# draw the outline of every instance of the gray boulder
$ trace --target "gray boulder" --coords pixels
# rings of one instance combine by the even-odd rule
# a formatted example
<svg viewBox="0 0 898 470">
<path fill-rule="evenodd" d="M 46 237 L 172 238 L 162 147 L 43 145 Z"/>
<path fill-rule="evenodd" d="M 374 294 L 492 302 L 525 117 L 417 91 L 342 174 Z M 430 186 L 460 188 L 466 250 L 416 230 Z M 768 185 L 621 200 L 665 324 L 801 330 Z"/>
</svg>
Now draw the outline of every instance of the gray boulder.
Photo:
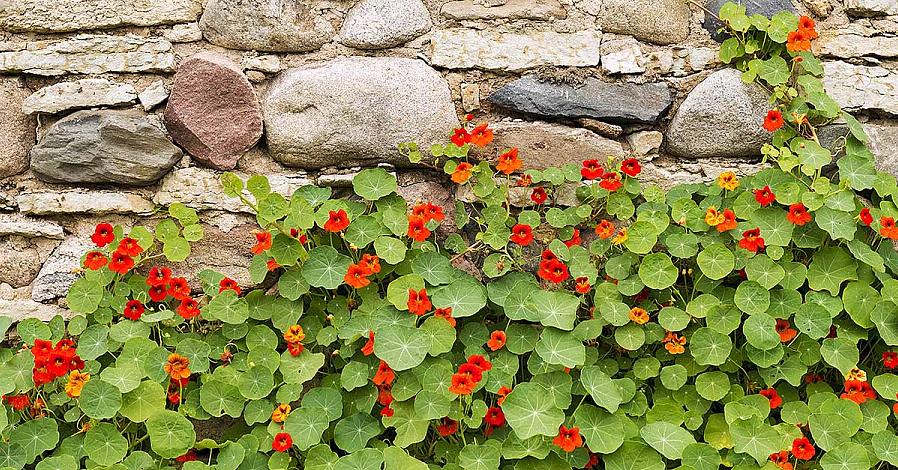
<svg viewBox="0 0 898 470">
<path fill-rule="evenodd" d="M 28 154 L 35 141 L 35 119 L 21 112 L 22 103 L 30 95 L 30 90 L 19 80 L 15 78 L 0 78 L 0 156 L 0 179 L 21 173 L 28 168 Z"/>
<path fill-rule="evenodd" d="M 598 11 L 598 21 L 603 32 L 610 32 L 634 36 L 638 39 L 649 42 L 663 45 L 683 42 L 688 36 L 691 17 L 691 11 L 685 2 L 681 0 L 603 0 Z"/>
<path fill-rule="evenodd" d="M 283 52 L 304 52 L 316 50 L 331 40 L 335 33 L 331 24 L 316 11 L 314 2 L 306 0 L 208 0 L 199 24 L 205 39 L 216 45 L 231 49 Z"/>
<path fill-rule="evenodd" d="M 359 49 L 383 49 L 398 46 L 418 37 L 431 29 L 432 25 L 429 12 L 421 0 L 363 0 L 358 3 L 348 12 L 344 21 L 340 35 L 340 42 L 345 45 Z"/>
</svg>

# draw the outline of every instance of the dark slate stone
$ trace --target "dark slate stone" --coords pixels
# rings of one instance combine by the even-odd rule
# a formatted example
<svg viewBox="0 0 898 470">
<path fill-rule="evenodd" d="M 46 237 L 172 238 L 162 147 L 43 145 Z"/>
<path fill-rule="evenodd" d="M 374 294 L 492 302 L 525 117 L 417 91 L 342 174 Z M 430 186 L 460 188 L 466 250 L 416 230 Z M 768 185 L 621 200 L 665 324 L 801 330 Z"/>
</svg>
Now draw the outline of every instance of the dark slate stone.
<svg viewBox="0 0 898 470">
<path fill-rule="evenodd" d="M 671 92 L 665 83 L 643 84 L 613 83 L 591 78 L 581 85 L 558 84 L 540 81 L 535 75 L 529 75 L 515 81 L 492 93 L 486 100 L 503 108 L 528 114 L 548 117 L 591 118 L 614 123 L 655 123 L 670 106 L 672 102 Z"/>
<path fill-rule="evenodd" d="M 733 1 L 746 7 L 746 13 L 750 16 L 754 14 L 759 14 L 770 17 L 781 11 L 789 11 L 794 13 L 796 11 L 790 0 L 706 0 L 705 7 L 716 15 L 722 6 L 729 1 Z M 703 27 L 710 32 L 713 39 L 722 42 L 727 36 L 718 32 L 719 29 L 723 27 L 722 23 L 706 12 Z"/>
</svg>

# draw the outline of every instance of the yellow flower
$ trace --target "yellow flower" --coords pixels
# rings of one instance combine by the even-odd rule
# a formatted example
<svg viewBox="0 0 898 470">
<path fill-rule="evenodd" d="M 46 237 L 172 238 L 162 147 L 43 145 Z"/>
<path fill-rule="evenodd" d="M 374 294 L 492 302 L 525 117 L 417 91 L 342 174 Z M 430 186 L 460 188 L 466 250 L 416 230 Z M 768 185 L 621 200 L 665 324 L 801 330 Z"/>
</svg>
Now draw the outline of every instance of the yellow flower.
<svg viewBox="0 0 898 470">
<path fill-rule="evenodd" d="M 299 325 L 293 325 L 284 333 L 283 337 L 287 343 L 298 343 L 304 340 L 305 336 L 303 328 Z"/>
<path fill-rule="evenodd" d="M 722 173 L 718 176 L 717 181 L 718 186 L 725 190 L 729 191 L 733 191 L 738 187 L 740 183 L 736 175 L 732 171 L 728 171 Z"/>
<path fill-rule="evenodd" d="M 846 380 L 860 381 L 864 382 L 867 381 L 867 377 L 866 373 L 858 368 L 852 368 L 846 376 Z"/>
<path fill-rule="evenodd" d="M 628 237 L 628 228 L 622 228 L 612 239 L 612 244 L 617 245 L 622 244 L 627 241 Z"/>
<path fill-rule="evenodd" d="M 72 398 L 80 397 L 84 384 L 90 380 L 90 374 L 84 374 L 77 370 L 73 370 L 69 376 L 68 380 L 64 388 L 67 395 Z"/>
<path fill-rule="evenodd" d="M 291 412 L 291 406 L 288 404 L 282 402 L 272 413 L 272 421 L 276 423 L 281 423 L 285 422 Z"/>
<path fill-rule="evenodd" d="M 712 206 L 707 209 L 705 216 L 705 222 L 710 226 L 715 226 L 720 224 L 724 222 L 724 215 L 720 212 L 716 210 L 716 207 Z"/>
<path fill-rule="evenodd" d="M 630 320 L 640 325 L 642 325 L 648 322 L 650 318 L 646 310 L 639 307 L 634 307 L 629 311 L 629 316 Z"/>
</svg>

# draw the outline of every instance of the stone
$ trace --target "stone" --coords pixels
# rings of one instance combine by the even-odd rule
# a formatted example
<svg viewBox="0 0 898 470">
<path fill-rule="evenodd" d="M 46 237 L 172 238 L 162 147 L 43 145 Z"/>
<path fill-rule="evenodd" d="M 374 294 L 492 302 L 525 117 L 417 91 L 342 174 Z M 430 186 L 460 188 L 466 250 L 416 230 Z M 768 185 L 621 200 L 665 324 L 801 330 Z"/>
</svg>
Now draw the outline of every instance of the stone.
<svg viewBox="0 0 898 470">
<path fill-rule="evenodd" d="M 56 122 L 30 152 L 31 169 L 40 179 L 55 183 L 113 183 L 129 185 L 149 185 L 161 178 L 181 159 L 182 151 L 167 138 L 159 116 L 146 114 L 137 110 L 87 110 L 76 112 Z"/>
<path fill-rule="evenodd" d="M 880 36 L 868 37 L 856 34 L 846 33 L 834 33 L 830 31 L 824 31 L 817 40 L 812 43 L 815 55 L 842 58 L 850 58 L 870 56 L 890 58 L 898 57 L 898 37 L 886 36 Z"/>
<path fill-rule="evenodd" d="M 766 92 L 758 85 L 747 85 L 741 81 L 741 72 L 734 69 L 724 69 L 711 74 L 695 87 L 684 100 L 672 119 L 666 135 L 668 151 L 677 156 L 691 158 L 759 156 L 761 145 L 769 140 L 770 134 L 761 127 L 768 108 L 768 98 Z"/>
<path fill-rule="evenodd" d="M 828 94 L 846 111 L 875 111 L 898 115 L 898 73 L 880 66 L 871 66 L 855 65 L 842 61 L 824 62 L 824 85 Z"/>
<path fill-rule="evenodd" d="M 6 236 L 13 235 L 28 238 L 37 238 L 62 239 L 64 235 L 63 231 L 63 227 L 53 222 L 27 217 L 17 214 L 0 214 L 0 236 Z"/>
<path fill-rule="evenodd" d="M 619 157 L 624 155 L 624 150 L 620 143 L 603 137 L 588 130 L 543 122 L 515 122 L 501 121 L 493 124 L 495 135 L 494 142 L 484 151 L 485 155 L 496 155 L 505 148 L 517 147 L 526 168 L 540 169 L 563 166 L 568 163 L 580 163 L 583 159 L 594 158 L 604 160 L 608 157 Z"/>
<path fill-rule="evenodd" d="M 27 192 L 17 195 L 15 201 L 21 213 L 37 216 L 71 214 L 136 214 L 143 215 L 152 213 L 155 209 L 155 205 L 141 195 L 129 192 L 119 192 L 75 189 L 77 190 Z"/>
<path fill-rule="evenodd" d="M 202 33 L 197 22 L 189 22 L 191 23 L 177 24 L 170 29 L 163 32 L 163 37 L 174 43 L 186 43 L 199 41 L 203 38 Z"/>
<path fill-rule="evenodd" d="M 72 237 L 66 239 L 55 249 L 44 263 L 32 284 L 31 299 L 37 302 L 41 302 L 65 296 L 67 291 L 79 276 L 78 272 L 81 267 L 81 257 L 94 246 L 87 240 Z"/>
<path fill-rule="evenodd" d="M 507 85 L 491 94 L 486 100 L 498 106 L 520 112 L 540 116 L 574 118 L 582 117 L 617 123 L 655 123 L 670 106 L 672 102 L 671 92 L 665 83 L 640 84 L 626 83 L 612 83 L 589 77 L 581 85 L 575 85 L 542 81 L 535 75 L 527 75 Z"/>
<path fill-rule="evenodd" d="M 3 255 L 0 258 L 0 283 L 6 283 L 15 288 L 23 287 L 28 285 L 33 281 L 40 271 L 42 259 L 38 251 L 33 247 L 21 240 L 6 239 L 0 242 L 0 251 Z"/>
<path fill-rule="evenodd" d="M 479 84 L 475 83 L 462 83 L 460 89 L 462 101 L 462 106 L 465 112 L 471 112 L 480 108 L 480 91 Z"/>
<path fill-rule="evenodd" d="M 347 13 L 342 26 L 339 39 L 341 43 L 347 46 L 359 49 L 384 49 L 398 46 L 418 37 L 430 30 L 432 25 L 428 8 L 419 0 L 361 0 L 352 7 Z"/>
<path fill-rule="evenodd" d="M 557 0 L 508 0 L 505 4 L 494 6 L 487 6 L 475 0 L 464 0 L 460 1 L 451 1 L 442 5 L 441 16 L 454 20 L 491 20 L 511 19 L 518 20 L 530 20 L 545 21 L 553 19 L 562 19 L 568 17 L 565 9 Z"/>
<path fill-rule="evenodd" d="M 9 300 L 0 298 L 0 315 L 11 317 L 14 323 L 27 318 L 34 318 L 45 322 L 52 320 L 55 316 L 59 315 L 65 318 L 70 318 L 74 315 L 70 310 L 64 309 L 54 304 L 47 304 L 36 302 L 29 300 Z"/>
<path fill-rule="evenodd" d="M 22 105 L 22 113 L 31 114 L 38 112 L 49 113 L 57 113 L 69 110 L 105 106 L 120 106 L 133 104 L 137 98 L 137 93 L 132 85 L 113 82 L 105 79 L 83 79 L 75 81 L 58 83 L 40 89 L 25 99 Z"/>
<path fill-rule="evenodd" d="M 602 35 L 600 31 L 583 31 L 572 33 L 558 33 L 550 31 L 534 31 L 524 34 L 461 28 L 434 30 L 431 41 L 432 65 L 453 69 L 480 68 L 493 70 L 516 71 L 547 65 L 583 67 L 599 65 L 601 57 L 599 47 Z"/>
<path fill-rule="evenodd" d="M 701 161 L 689 160 L 682 160 L 669 157 L 662 157 L 642 165 L 643 170 L 639 177 L 640 181 L 645 185 L 654 184 L 665 190 L 670 189 L 681 184 L 710 184 L 722 171 L 733 171 L 740 177 L 754 174 L 766 166 L 760 165 L 755 160 L 749 161 L 741 161 L 737 159 L 727 158 L 722 159 L 712 158 Z"/>
<path fill-rule="evenodd" d="M 185 60 L 180 64 L 164 114 L 166 127 L 174 140 L 192 156 L 205 165 L 220 170 L 234 169 L 242 153 L 254 146 L 262 134 L 262 116 L 260 106 L 253 88 L 238 65 L 223 56 L 203 51 Z"/>
<path fill-rule="evenodd" d="M 892 174 L 898 176 L 898 125 L 887 122 L 880 123 L 868 123 L 864 124 L 864 128 L 870 139 L 870 149 L 874 153 L 877 168 Z"/>
<path fill-rule="evenodd" d="M 195 21 L 202 9 L 202 0 L 5 0 L 0 3 L 0 29 L 7 31 L 22 32 L 63 32 L 83 30 L 106 29 L 129 25 L 136 26 L 150 26 Z"/>
<path fill-rule="evenodd" d="M 791 0 L 737 0 L 735 3 L 745 6 L 747 15 L 760 14 L 769 18 L 781 11 L 796 12 Z M 710 33 L 712 38 L 720 42 L 729 37 L 724 33 L 719 33 L 718 30 L 723 27 L 723 24 L 711 15 L 705 14 L 705 18 L 702 26 Z M 705 0 L 705 8 L 711 12 L 718 13 L 721 7 L 730 0 Z"/>
<path fill-rule="evenodd" d="M 623 128 L 620 126 L 603 122 L 595 119 L 587 118 L 581 118 L 576 121 L 581 127 L 585 128 L 605 137 L 615 139 L 623 133 Z"/>
<path fill-rule="evenodd" d="M 284 165 L 308 169 L 315 169 L 329 166 L 346 167 L 385 163 L 408 166 L 408 159 L 398 152 L 397 145 L 402 142 L 415 141 L 427 146 L 436 141 L 445 141 L 453 128 L 458 126 L 458 120 L 448 85 L 441 75 L 421 60 L 398 58 L 351 57 L 335 59 L 317 66 L 285 70 L 271 84 L 263 101 L 267 145 L 272 157 Z"/>
<path fill-rule="evenodd" d="M 625 39 L 617 39 L 609 41 L 603 41 L 600 47 L 601 53 L 601 64 L 604 71 L 609 74 L 636 74 L 646 72 L 645 64 L 647 60 L 643 54 L 638 42 L 632 38 Z"/>
<path fill-rule="evenodd" d="M 244 70 L 255 70 L 268 73 L 278 73 L 281 69 L 281 65 L 280 58 L 275 55 L 261 55 L 263 56 L 250 57 L 246 57 L 241 61 L 241 65 Z"/>
<path fill-rule="evenodd" d="M 251 287 L 255 286 L 249 275 L 249 267 L 253 257 L 250 250 L 255 243 L 255 238 L 252 231 L 258 229 L 258 225 L 253 217 L 245 216 L 238 219 L 240 224 L 226 231 L 222 230 L 215 226 L 203 224 L 204 235 L 201 240 L 191 243 L 191 256 L 183 262 L 177 263 L 166 263 L 177 275 L 186 277 L 193 290 L 200 290 L 201 286 L 197 276 L 201 271 L 209 269 L 220 273 L 235 280 L 241 287 Z"/>
<path fill-rule="evenodd" d="M 316 2 L 309 0 L 208 0 L 200 21 L 200 27 L 206 40 L 216 45 L 230 49 L 281 52 L 307 52 L 316 50 L 333 38 L 335 31 L 330 22 L 319 13 L 319 9 L 314 6 Z"/>
<path fill-rule="evenodd" d="M 29 166 L 29 152 L 35 141 L 35 117 L 21 113 L 22 102 L 29 96 L 30 90 L 18 79 L 14 78 L 0 77 L 0 156 L 0 180 L 24 172 Z"/>
<path fill-rule="evenodd" d="M 846 12 L 853 16 L 864 17 L 877 16 L 898 15 L 898 3 L 894 0 L 844 0 Z"/>
<path fill-rule="evenodd" d="M 31 42 L 11 50 L 0 52 L 0 73 L 23 73 L 48 76 L 56 76 L 66 74 L 99 74 L 112 72 L 127 73 L 154 72 L 171 72 L 174 68 L 174 59 L 171 43 L 163 39 L 153 38 L 143 38 L 135 36 L 79 35 L 72 38 Z"/>
<path fill-rule="evenodd" d="M 631 149 L 636 155 L 643 156 L 655 153 L 661 148 L 663 141 L 663 133 L 656 131 L 640 131 L 626 136 Z"/>
<path fill-rule="evenodd" d="M 154 203 L 164 206 L 177 202 L 198 210 L 215 210 L 231 212 L 241 212 L 252 213 L 251 209 L 236 198 L 232 198 L 225 195 L 219 181 L 219 175 L 210 170 L 194 167 L 189 167 L 173 171 L 163 179 L 159 189 L 153 199 Z M 272 191 L 289 197 L 297 188 L 314 183 L 303 173 L 295 174 L 267 175 Z M 245 181 L 248 177 L 240 175 Z"/>
<path fill-rule="evenodd" d="M 833 11 L 834 7 L 830 0 L 804 0 L 803 3 L 805 4 L 812 14 L 818 17 L 823 18 L 827 17 Z"/>
<path fill-rule="evenodd" d="M 685 41 L 689 33 L 689 24 L 691 20 L 691 12 L 686 3 L 681 0 L 603 0 L 599 9 L 597 21 L 602 31 L 634 36 L 638 39 L 657 44 L 666 45 Z"/>
<path fill-rule="evenodd" d="M 169 94 L 166 88 L 163 80 L 157 80 L 137 95 L 144 110 L 149 111 L 168 99 Z"/>
</svg>

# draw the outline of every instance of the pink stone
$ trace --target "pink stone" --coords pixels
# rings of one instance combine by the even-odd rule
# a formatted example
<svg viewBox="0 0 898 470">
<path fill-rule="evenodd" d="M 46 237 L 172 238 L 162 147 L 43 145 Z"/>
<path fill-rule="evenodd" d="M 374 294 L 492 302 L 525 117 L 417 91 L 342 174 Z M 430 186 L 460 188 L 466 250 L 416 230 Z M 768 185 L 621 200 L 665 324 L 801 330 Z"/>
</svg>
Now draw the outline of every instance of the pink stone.
<svg viewBox="0 0 898 470">
<path fill-rule="evenodd" d="M 254 146 L 261 136 L 263 130 L 261 109 L 253 88 L 238 65 L 218 54 L 203 52 L 190 57 L 181 63 L 175 75 L 174 85 L 164 113 L 165 125 L 174 141 L 183 148 L 194 158 L 206 166 L 220 170 L 233 169 L 242 153 Z"/>
</svg>

